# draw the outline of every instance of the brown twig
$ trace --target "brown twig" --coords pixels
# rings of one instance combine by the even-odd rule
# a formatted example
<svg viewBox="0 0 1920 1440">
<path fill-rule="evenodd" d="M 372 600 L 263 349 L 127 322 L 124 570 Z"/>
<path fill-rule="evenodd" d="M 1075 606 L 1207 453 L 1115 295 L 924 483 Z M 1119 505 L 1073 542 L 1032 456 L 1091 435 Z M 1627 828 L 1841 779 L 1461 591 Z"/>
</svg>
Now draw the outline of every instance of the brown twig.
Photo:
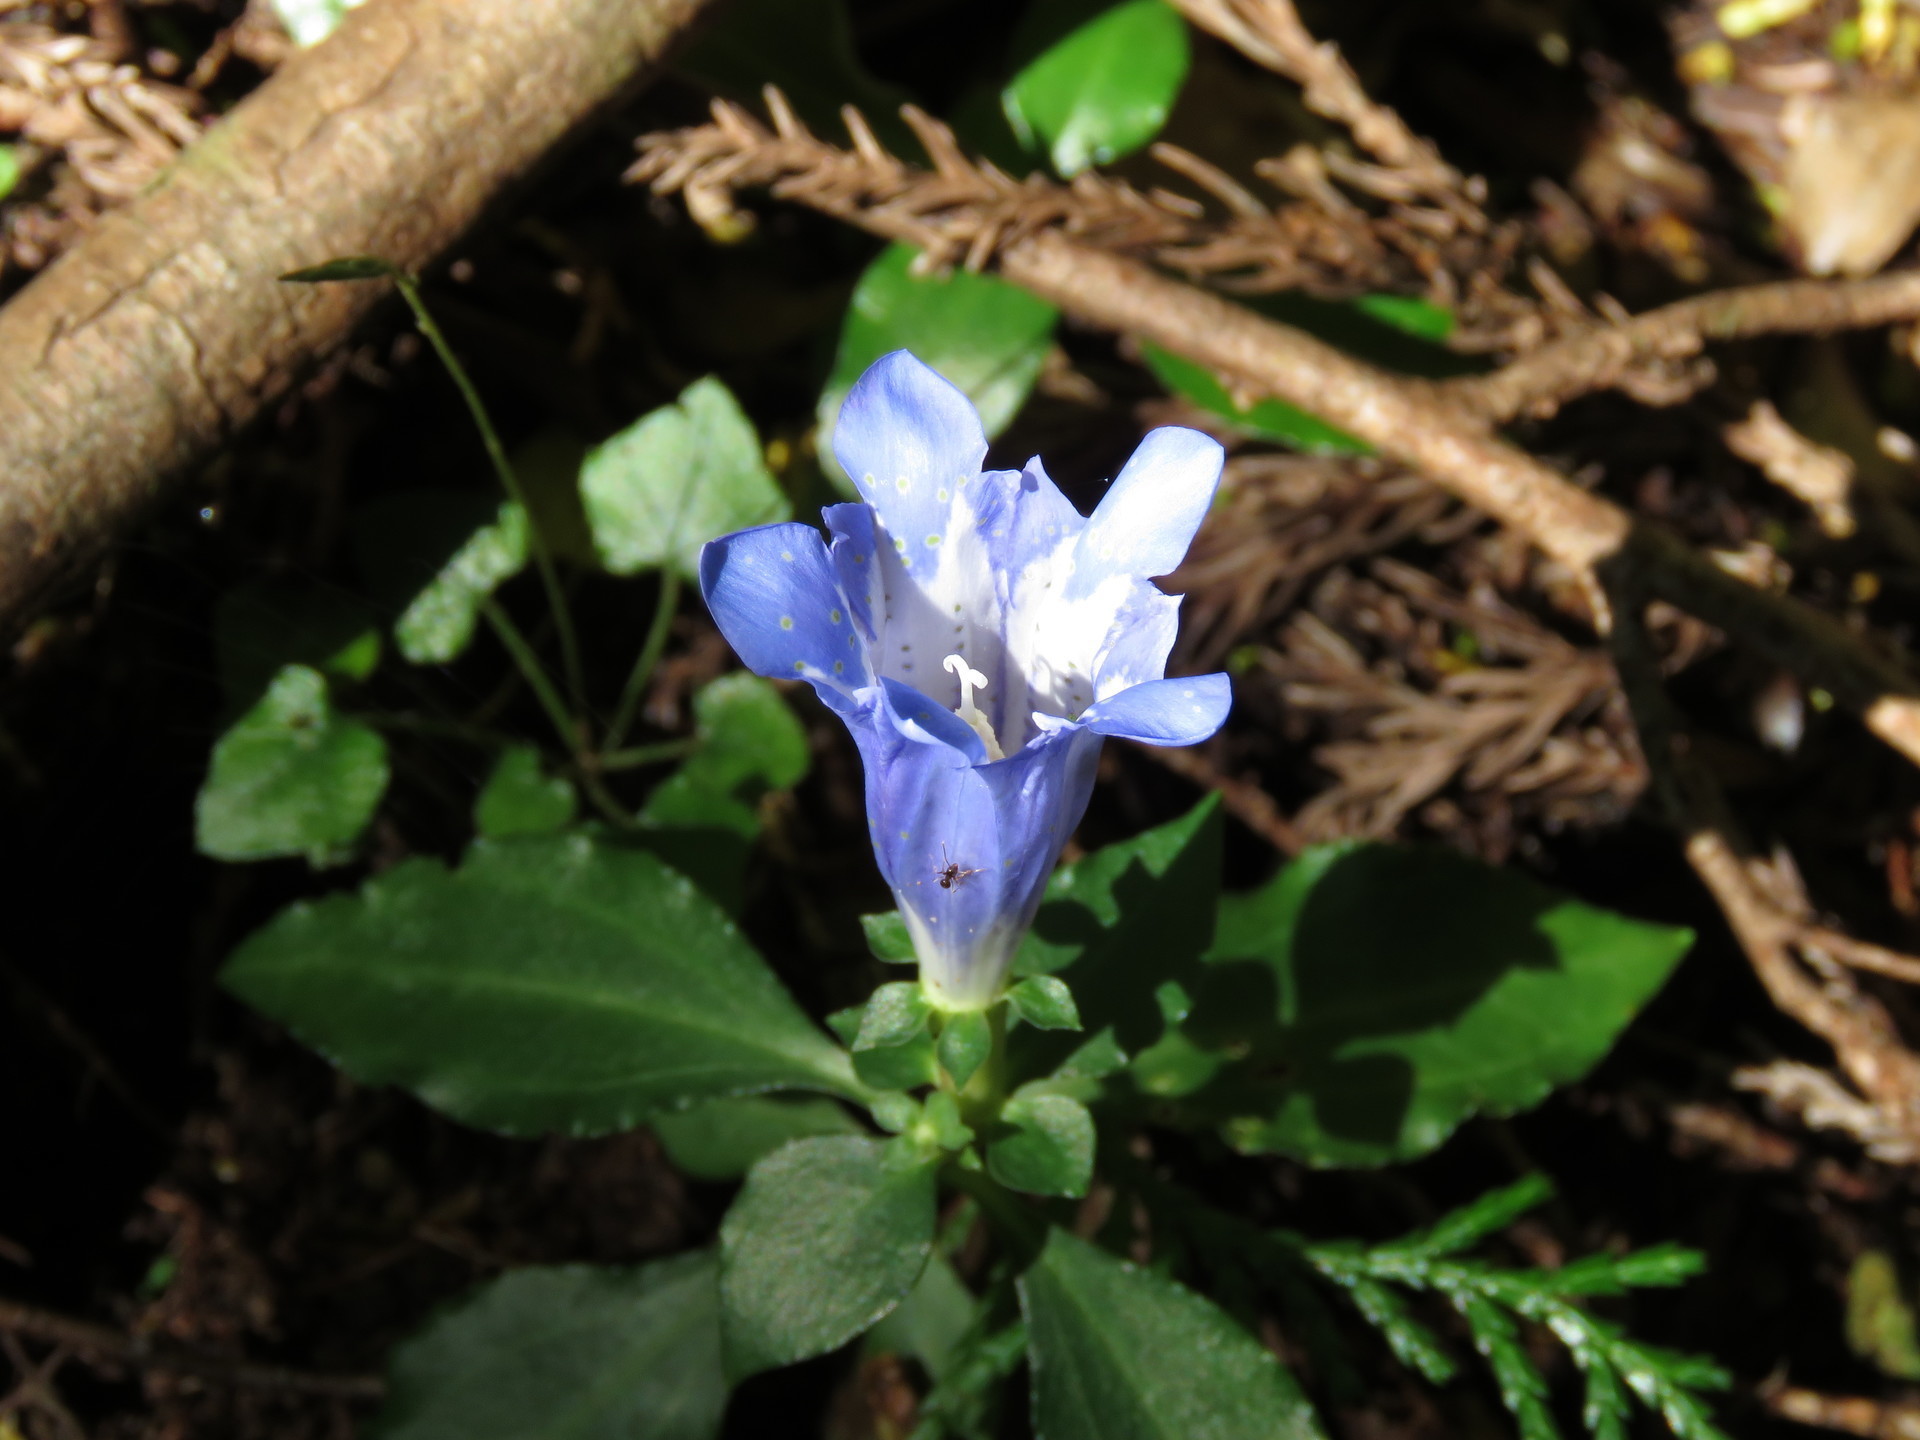
<svg viewBox="0 0 1920 1440">
<path fill-rule="evenodd" d="M 235 1387 L 353 1400 L 378 1400 L 386 1394 L 385 1382 L 377 1376 L 332 1375 L 226 1359 L 170 1346 L 158 1347 L 109 1327 L 0 1298 L 0 1331 L 22 1335 L 116 1364 L 187 1375 Z"/>
<path fill-rule="evenodd" d="M 1887 1159 L 1920 1157 L 1920 1059 L 1904 1044 L 1884 1006 L 1861 990 L 1847 970 L 1828 962 L 1836 948 L 1834 931 L 1811 922 L 1804 894 L 1789 865 L 1754 858 L 1716 782 L 1692 756 L 1690 741 L 1661 682 L 1657 657 L 1641 620 L 1642 598 L 1626 590 L 1616 595 L 1619 618 L 1610 639 L 1624 689 L 1636 719 L 1655 794 L 1668 821 L 1681 836 L 1687 860 L 1715 900 L 1755 974 L 1776 1006 L 1831 1045 L 1842 1070 L 1868 1108 L 1827 1103 L 1825 1119 L 1816 1112 L 1823 1102 L 1852 1100 L 1838 1083 L 1765 1087 L 1785 1104 L 1797 1100 L 1804 1119 L 1851 1130 Z"/>
<path fill-rule="evenodd" d="M 1810 440 L 1788 425 L 1770 401 L 1755 401 L 1745 419 L 1725 427 L 1723 434 L 1730 451 L 1759 468 L 1773 482 L 1806 504 L 1813 512 L 1823 532 L 1834 539 L 1852 535 L 1858 527 L 1849 502 L 1856 472 L 1852 460 L 1843 452 Z"/>
<path fill-rule="evenodd" d="M 1795 280 L 1727 289 L 1684 300 L 1618 322 L 1592 325 L 1552 341 L 1493 373 L 1447 381 L 1440 388 L 1448 399 L 1496 424 L 1525 414 L 1549 415 L 1571 398 L 1624 384 L 1651 364 L 1669 364 L 1700 355 L 1707 344 L 1771 334 L 1823 334 L 1905 321 L 1920 316 L 1920 271 L 1907 270 L 1854 281 Z"/>
</svg>

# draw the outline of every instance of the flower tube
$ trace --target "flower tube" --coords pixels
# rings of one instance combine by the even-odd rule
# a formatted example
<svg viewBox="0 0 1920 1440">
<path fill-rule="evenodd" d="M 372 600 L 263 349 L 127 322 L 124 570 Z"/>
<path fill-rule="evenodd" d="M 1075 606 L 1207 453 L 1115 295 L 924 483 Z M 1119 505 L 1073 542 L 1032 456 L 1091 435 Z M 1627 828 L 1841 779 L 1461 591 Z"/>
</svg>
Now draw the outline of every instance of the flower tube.
<svg viewBox="0 0 1920 1440">
<path fill-rule="evenodd" d="M 914 942 L 926 995 L 944 1010 L 980 1010 L 994 1004 L 1061 850 L 1087 808 L 1103 736 L 1182 746 L 1213 735 L 1232 703 L 1227 675 L 1164 679 L 1180 603 L 1149 580 L 1177 568 L 1209 506 L 1222 470 L 1222 447 L 1197 431 L 1169 426 L 1148 433 L 1090 517 L 1081 517 L 1033 459 L 1021 471 L 981 471 L 987 444 L 977 412 L 963 393 L 904 350 L 877 360 L 847 395 L 834 430 L 835 454 L 865 499 L 823 511 L 829 537 L 797 521 L 754 528 L 709 542 L 701 557 L 701 588 L 718 626 L 748 667 L 763 676 L 805 678 L 848 726 L 862 755 L 872 845 Z"/>
</svg>

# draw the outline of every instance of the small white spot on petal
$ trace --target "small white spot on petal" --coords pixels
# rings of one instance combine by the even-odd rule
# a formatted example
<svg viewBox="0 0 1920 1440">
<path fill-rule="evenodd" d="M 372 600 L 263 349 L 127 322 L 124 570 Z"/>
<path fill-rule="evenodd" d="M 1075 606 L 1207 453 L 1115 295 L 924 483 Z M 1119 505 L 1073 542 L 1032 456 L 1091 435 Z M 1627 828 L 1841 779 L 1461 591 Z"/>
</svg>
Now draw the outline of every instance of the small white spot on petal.
<svg viewBox="0 0 1920 1440">
<path fill-rule="evenodd" d="M 928 548 L 937 548 L 942 541 L 943 537 L 939 534 L 929 534 L 926 538 L 925 543 Z"/>
<path fill-rule="evenodd" d="M 782 616 L 779 623 L 782 629 L 786 631 L 790 631 L 794 629 L 795 622 L 792 616 Z"/>
<path fill-rule="evenodd" d="M 845 673 L 845 663 L 842 661 L 835 661 L 833 667 L 835 675 L 841 675 Z"/>
<path fill-rule="evenodd" d="M 1191 689 L 1186 689 L 1182 691 L 1183 698 L 1194 699 L 1195 692 Z"/>
<path fill-rule="evenodd" d="M 843 613 L 838 607 L 830 609 L 829 614 L 830 622 L 837 625 L 843 621 Z"/>
<path fill-rule="evenodd" d="M 794 559 L 793 554 L 789 551 L 781 551 L 781 559 L 786 562 L 791 563 Z"/>
<path fill-rule="evenodd" d="M 865 565 L 867 557 L 863 554 L 855 553 L 854 560 L 857 565 Z"/>
<path fill-rule="evenodd" d="M 804 673 L 807 664 L 803 661 L 795 660 L 794 665 L 795 671 Z"/>
<path fill-rule="evenodd" d="M 895 486 L 898 492 L 902 494 L 906 494 L 911 492 L 912 484 L 910 479 L 903 475 L 896 478 Z"/>
<path fill-rule="evenodd" d="M 862 479 L 862 483 L 869 488 L 873 487 L 875 483 L 875 477 L 870 473 L 866 473 Z"/>
<path fill-rule="evenodd" d="M 904 553 L 907 548 L 907 541 L 903 538 L 897 537 L 894 541 L 894 546 L 897 553 Z"/>
</svg>

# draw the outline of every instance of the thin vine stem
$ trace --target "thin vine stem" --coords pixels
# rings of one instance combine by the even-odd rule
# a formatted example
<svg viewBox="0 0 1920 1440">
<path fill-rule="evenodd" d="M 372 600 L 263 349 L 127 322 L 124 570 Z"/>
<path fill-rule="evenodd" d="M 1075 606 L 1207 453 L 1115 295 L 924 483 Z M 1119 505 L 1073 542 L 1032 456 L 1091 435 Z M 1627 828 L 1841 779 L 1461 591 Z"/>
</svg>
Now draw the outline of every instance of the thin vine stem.
<svg viewBox="0 0 1920 1440">
<path fill-rule="evenodd" d="M 460 393 L 479 432 L 490 461 L 508 497 L 527 515 L 530 546 L 553 615 L 559 640 L 566 683 L 575 708 L 585 712 L 585 682 L 579 642 L 549 545 L 477 390 L 428 309 L 413 277 L 395 267 L 389 273 L 412 312 L 419 328 L 440 359 Z M 570 754 L 579 747 L 569 741 Z"/>
<path fill-rule="evenodd" d="M 680 598 L 681 582 L 678 573 L 670 565 L 661 569 L 654 613 L 640 652 L 624 685 L 614 717 L 606 733 L 603 748 L 605 752 L 617 752 L 634 720 L 647 684 L 665 647 Z M 602 768 L 610 768 L 612 755 L 603 755 Z"/>
<path fill-rule="evenodd" d="M 554 726 L 565 753 L 577 757 L 582 749 L 575 719 L 555 685 L 542 666 L 535 650 L 502 606 L 490 596 L 481 602 L 481 612 L 531 688 Z"/>
</svg>

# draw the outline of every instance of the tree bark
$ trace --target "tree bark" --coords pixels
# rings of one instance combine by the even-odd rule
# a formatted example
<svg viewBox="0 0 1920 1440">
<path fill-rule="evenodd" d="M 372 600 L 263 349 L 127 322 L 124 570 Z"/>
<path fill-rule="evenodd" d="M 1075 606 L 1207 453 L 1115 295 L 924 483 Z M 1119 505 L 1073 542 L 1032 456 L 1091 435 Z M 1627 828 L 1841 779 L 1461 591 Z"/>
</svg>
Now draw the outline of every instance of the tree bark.
<svg viewBox="0 0 1920 1440">
<path fill-rule="evenodd" d="M 93 558 L 181 474 L 283 394 L 310 359 L 341 342 L 387 287 L 368 284 L 285 285 L 277 275 L 343 255 L 370 254 L 412 269 L 428 263 L 471 226 L 489 200 L 656 60 L 706 0 L 369 0 L 324 44 L 296 56 L 186 152 L 144 193 L 103 221 L 0 311 L 0 631 L 13 627 L 65 575 Z"/>
</svg>

